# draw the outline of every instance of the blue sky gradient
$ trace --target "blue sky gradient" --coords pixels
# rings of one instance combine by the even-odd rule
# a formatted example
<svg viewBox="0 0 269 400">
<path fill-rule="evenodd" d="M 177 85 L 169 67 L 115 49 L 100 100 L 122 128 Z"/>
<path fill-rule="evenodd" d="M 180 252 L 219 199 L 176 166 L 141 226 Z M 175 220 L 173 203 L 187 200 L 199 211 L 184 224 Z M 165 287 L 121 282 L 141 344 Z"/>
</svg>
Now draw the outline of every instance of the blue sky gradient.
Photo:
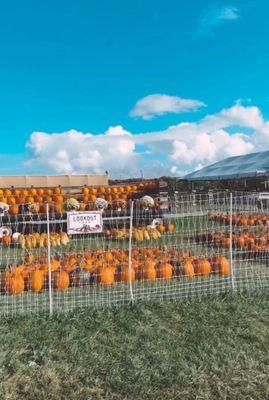
<svg viewBox="0 0 269 400">
<path fill-rule="evenodd" d="M 106 1 L 98 0 L 84 1 L 22 1 L 2 2 L 0 28 L 0 78 L 1 88 L 0 92 L 1 172 L 10 167 L 9 173 L 18 171 L 35 172 L 46 170 L 46 166 L 35 163 L 24 165 L 22 161 L 37 157 L 26 145 L 33 132 L 59 133 L 73 129 L 94 134 L 105 133 L 110 126 L 122 126 L 134 135 L 165 130 L 169 127 L 186 121 L 190 123 L 200 121 L 207 115 L 214 115 L 233 106 L 238 99 L 242 99 L 241 104 L 247 107 L 255 106 L 259 108 L 265 121 L 269 118 L 268 106 L 269 102 L 269 48 L 268 2 L 263 0 L 231 1 L 145 1 L 138 0 L 134 2 L 120 0 Z M 151 94 L 164 94 L 202 101 L 208 106 L 194 112 L 178 113 L 168 112 L 148 120 L 130 117 L 130 112 L 138 100 Z M 196 166 L 190 163 L 186 170 Z M 86 166 L 86 171 L 92 171 L 92 167 Z M 159 160 L 166 159 L 165 153 Z"/>
</svg>

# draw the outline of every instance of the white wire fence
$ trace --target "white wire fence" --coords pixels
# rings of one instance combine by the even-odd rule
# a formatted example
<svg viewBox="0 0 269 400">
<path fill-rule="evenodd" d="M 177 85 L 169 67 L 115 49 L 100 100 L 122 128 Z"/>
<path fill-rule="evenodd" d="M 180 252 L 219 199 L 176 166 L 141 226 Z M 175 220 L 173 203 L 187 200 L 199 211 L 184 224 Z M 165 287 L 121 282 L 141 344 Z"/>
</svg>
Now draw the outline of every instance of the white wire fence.
<svg viewBox="0 0 269 400">
<path fill-rule="evenodd" d="M 163 204 L 156 202 L 153 207 L 143 205 L 138 201 L 128 201 L 124 207 L 113 204 L 103 212 L 103 231 L 99 233 L 87 233 L 68 236 L 66 212 L 56 212 L 50 206 L 43 207 L 43 213 L 28 212 L 22 207 L 17 215 L 0 215 L 0 247 L 1 277 L 0 314 L 23 312 L 56 311 L 66 311 L 80 306 L 107 305 L 135 302 L 141 300 L 161 300 L 195 298 L 228 292 L 252 290 L 269 287 L 269 214 L 267 204 L 260 205 L 257 193 L 232 193 L 223 192 L 203 195 L 178 195 Z"/>
</svg>

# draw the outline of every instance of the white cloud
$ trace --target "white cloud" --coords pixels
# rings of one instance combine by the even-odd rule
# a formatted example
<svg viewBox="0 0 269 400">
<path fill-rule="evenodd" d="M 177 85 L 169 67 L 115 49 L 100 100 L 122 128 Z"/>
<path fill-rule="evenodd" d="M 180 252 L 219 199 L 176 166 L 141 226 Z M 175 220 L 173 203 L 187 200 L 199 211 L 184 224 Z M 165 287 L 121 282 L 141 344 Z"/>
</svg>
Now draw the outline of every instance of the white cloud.
<svg viewBox="0 0 269 400">
<path fill-rule="evenodd" d="M 206 9 L 202 14 L 199 19 L 199 26 L 198 33 L 202 35 L 209 35 L 213 33 L 214 29 L 226 23 L 234 21 L 239 18 L 239 12 L 237 8 L 232 6 L 228 6 L 220 7 L 216 6 L 212 6 Z"/>
<path fill-rule="evenodd" d="M 130 112 L 130 116 L 135 117 L 141 117 L 146 120 L 151 119 L 156 116 L 160 116 L 167 113 L 181 113 L 193 111 L 197 111 L 197 110 L 205 105 L 204 103 L 198 100 L 190 99 L 186 99 L 175 96 L 171 96 L 163 94 L 152 94 L 138 100 L 134 107 Z"/>
<path fill-rule="evenodd" d="M 197 122 L 185 122 L 168 128 L 162 131 L 157 131 L 140 134 L 132 134 L 120 126 L 110 127 L 105 133 L 98 135 L 71 130 L 67 132 L 50 134 L 39 132 L 32 133 L 28 145 L 30 153 L 28 164 L 37 171 L 41 169 L 56 173 L 103 173 L 107 169 L 113 177 L 139 176 L 141 167 L 145 176 L 158 176 L 166 174 L 181 175 L 224 158 L 269 148 L 269 122 L 264 120 L 259 108 L 252 106 L 244 107 L 240 103 L 213 115 L 209 115 Z M 234 127 L 235 133 L 229 135 L 229 128 Z"/>
</svg>

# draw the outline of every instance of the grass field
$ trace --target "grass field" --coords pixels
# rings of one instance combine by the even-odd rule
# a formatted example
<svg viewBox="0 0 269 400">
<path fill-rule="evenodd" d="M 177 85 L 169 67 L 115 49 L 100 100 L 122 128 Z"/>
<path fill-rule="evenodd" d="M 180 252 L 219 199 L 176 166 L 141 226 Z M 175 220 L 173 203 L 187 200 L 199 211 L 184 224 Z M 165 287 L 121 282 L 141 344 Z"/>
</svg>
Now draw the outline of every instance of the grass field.
<svg viewBox="0 0 269 400">
<path fill-rule="evenodd" d="M 21 316 L 0 319 L 0 338 L 1 342 L 0 361 L 0 398 L 4 400 L 54 400 L 67 399 L 71 400 L 106 399 L 201 399 L 205 400 L 224 399 L 245 399 L 266 400 L 269 396 L 269 295 L 265 293 L 249 297 L 239 296 L 213 299 L 209 298 L 200 302 L 182 303 L 168 302 L 164 304 L 143 303 L 117 308 L 96 309 L 92 308 L 76 310 L 66 314 L 55 314 L 51 319 L 47 315 Z"/>
</svg>

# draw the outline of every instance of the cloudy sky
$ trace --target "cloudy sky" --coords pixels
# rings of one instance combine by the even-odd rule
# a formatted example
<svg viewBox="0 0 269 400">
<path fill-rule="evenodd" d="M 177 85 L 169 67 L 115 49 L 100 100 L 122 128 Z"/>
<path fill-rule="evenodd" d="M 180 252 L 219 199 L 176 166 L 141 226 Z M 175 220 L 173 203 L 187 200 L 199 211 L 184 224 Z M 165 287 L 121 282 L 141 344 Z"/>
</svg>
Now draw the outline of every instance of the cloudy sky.
<svg viewBox="0 0 269 400">
<path fill-rule="evenodd" d="M 1 137 L 0 160 L 0 174 L 43 173 L 102 173 L 107 169 L 113 177 L 139 176 L 142 169 L 145 176 L 173 175 L 179 176 L 228 156 L 269 149 L 269 29 L 268 20 L 269 4 L 266 0 L 222 1 L 197 0 L 183 1 L 173 0 L 122 1 L 92 0 L 20 1 L 2 3 L 0 30 L 0 49 L 1 53 L 0 72 L 0 127 Z"/>
</svg>

